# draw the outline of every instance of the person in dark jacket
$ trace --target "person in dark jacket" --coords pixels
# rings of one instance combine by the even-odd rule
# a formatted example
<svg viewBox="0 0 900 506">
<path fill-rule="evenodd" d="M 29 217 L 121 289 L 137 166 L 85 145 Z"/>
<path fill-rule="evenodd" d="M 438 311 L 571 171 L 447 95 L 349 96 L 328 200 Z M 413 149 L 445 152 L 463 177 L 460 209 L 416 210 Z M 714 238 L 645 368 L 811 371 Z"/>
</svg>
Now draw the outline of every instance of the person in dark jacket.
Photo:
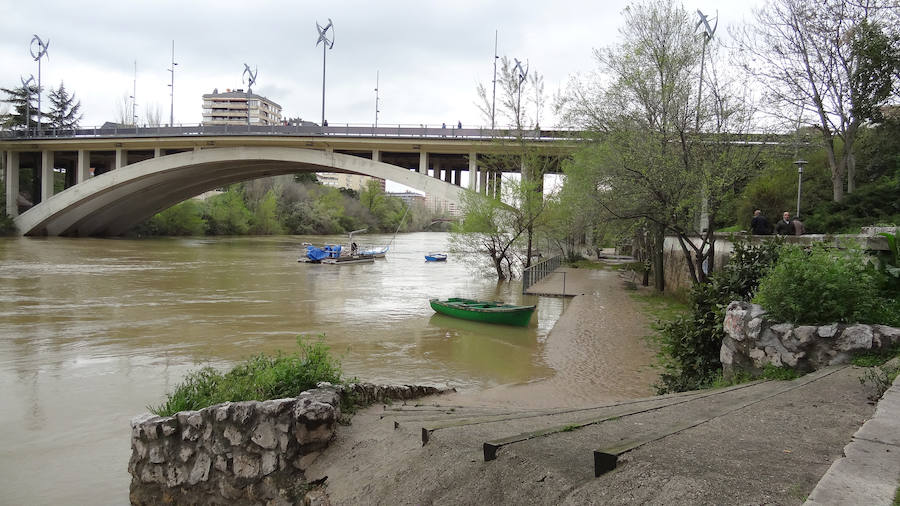
<svg viewBox="0 0 900 506">
<path fill-rule="evenodd" d="M 795 229 L 793 224 L 790 218 L 790 213 L 786 211 L 783 214 L 783 219 L 777 222 L 775 228 L 775 233 L 779 235 L 795 235 Z"/>
<path fill-rule="evenodd" d="M 751 221 L 751 233 L 754 235 L 769 235 L 771 232 L 771 227 L 768 221 L 765 216 L 761 214 L 761 210 L 754 210 L 754 216 Z"/>
</svg>

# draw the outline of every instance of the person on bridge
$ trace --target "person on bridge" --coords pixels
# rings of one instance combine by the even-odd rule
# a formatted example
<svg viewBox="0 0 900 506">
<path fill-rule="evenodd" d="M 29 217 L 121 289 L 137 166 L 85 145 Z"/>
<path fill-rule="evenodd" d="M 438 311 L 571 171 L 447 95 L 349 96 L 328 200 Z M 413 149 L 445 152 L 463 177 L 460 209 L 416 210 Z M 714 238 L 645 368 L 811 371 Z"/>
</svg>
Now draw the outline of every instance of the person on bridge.
<svg viewBox="0 0 900 506">
<path fill-rule="evenodd" d="M 790 213 L 786 211 L 783 214 L 783 219 L 778 221 L 775 228 L 775 233 L 779 235 L 795 235 L 795 231 L 794 226 L 790 218 Z"/>
</svg>

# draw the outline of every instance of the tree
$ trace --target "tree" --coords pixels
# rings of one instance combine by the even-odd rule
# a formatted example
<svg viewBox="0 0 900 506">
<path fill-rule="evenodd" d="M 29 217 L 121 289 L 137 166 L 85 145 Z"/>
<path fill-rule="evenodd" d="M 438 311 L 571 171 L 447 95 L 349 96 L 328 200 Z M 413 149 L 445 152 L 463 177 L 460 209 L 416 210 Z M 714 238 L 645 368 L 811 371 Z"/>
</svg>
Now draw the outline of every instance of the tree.
<svg viewBox="0 0 900 506">
<path fill-rule="evenodd" d="M 492 267 L 499 281 L 513 278 L 516 260 L 514 253 L 514 246 L 525 230 L 514 208 L 505 205 L 498 199 L 472 192 L 468 192 L 463 195 L 462 207 L 463 211 L 463 220 L 453 226 L 450 242 L 452 252 L 479 257 L 486 254 L 490 258 Z"/>
<path fill-rule="evenodd" d="M 6 97 L 2 101 L 13 106 L 13 111 L 0 115 L 0 127 L 12 129 L 24 129 L 28 125 L 32 125 L 33 128 L 37 126 L 37 99 L 38 89 L 37 85 L 31 84 L 28 87 L 22 86 L 10 89 L 4 88 L 0 88 L 0 92 L 6 93 Z"/>
<path fill-rule="evenodd" d="M 845 177 L 848 193 L 855 190 L 855 145 L 860 128 L 866 121 L 877 117 L 881 108 L 896 91 L 895 87 L 900 73 L 900 20 L 897 7 L 882 5 L 876 0 L 857 2 L 853 0 L 770 0 L 765 7 L 755 12 L 756 23 L 745 27 L 740 33 L 740 46 L 749 58 L 742 66 L 764 86 L 772 115 L 792 122 L 807 122 L 817 128 L 831 170 L 833 201 L 843 200 Z"/>
<path fill-rule="evenodd" d="M 510 123 L 512 141 L 503 139 L 496 141 L 503 146 L 501 154 L 489 154 L 480 158 L 481 166 L 495 176 L 495 186 L 486 190 L 494 198 L 501 198 L 496 186 L 500 183 L 503 170 L 520 172 L 522 181 L 517 185 L 517 191 L 507 193 L 515 199 L 510 204 L 517 207 L 520 212 L 519 222 L 524 223 L 527 241 L 526 246 L 524 267 L 530 266 L 533 255 L 534 228 L 546 206 L 543 196 L 543 177 L 555 160 L 546 155 L 547 146 L 537 147 L 530 144 L 530 134 L 537 126 L 544 103 L 543 94 L 543 77 L 536 71 L 521 66 L 520 62 L 513 63 L 505 56 L 500 59 L 500 67 L 496 83 L 499 89 L 500 107 L 495 111 L 493 107 L 493 97 L 488 96 L 486 87 L 479 83 L 476 89 L 479 98 L 478 107 L 487 120 L 498 111 L 500 116 Z M 534 122 L 529 122 L 529 109 L 533 112 Z"/>
<path fill-rule="evenodd" d="M 614 219 L 630 221 L 645 227 L 651 236 L 653 268 L 657 290 L 664 290 L 663 247 L 666 234 L 676 235 L 693 282 L 701 283 L 714 268 L 714 234 L 717 214 L 727 200 L 746 183 L 755 168 L 760 149 L 747 141 L 753 111 L 736 86 L 720 81 L 715 65 L 708 65 L 703 79 L 705 95 L 699 95 L 700 82 L 699 69 L 705 58 L 716 62 L 717 48 L 715 41 L 707 46 L 693 31 L 694 23 L 683 8 L 670 0 L 652 0 L 628 6 L 624 12 L 625 26 L 620 29 L 621 43 L 594 52 L 601 71 L 591 80 L 575 80 L 557 105 L 563 116 L 588 129 L 594 140 L 566 166 L 568 193 L 580 199 L 591 200 Z M 709 223 L 702 223 L 701 215 L 707 214 Z M 692 239 L 700 229 L 699 243 Z"/>
<path fill-rule="evenodd" d="M 60 129 L 72 129 L 77 128 L 82 116 L 80 112 L 81 105 L 80 101 L 76 101 L 74 92 L 71 97 L 61 81 L 58 89 L 51 89 L 49 94 L 50 104 L 50 109 L 46 116 L 50 127 Z"/>
<path fill-rule="evenodd" d="M 276 235 L 282 233 L 282 227 L 278 221 L 276 212 L 277 208 L 278 196 L 275 189 L 270 189 L 263 198 L 257 205 L 253 215 L 251 232 L 260 235 Z"/>
<path fill-rule="evenodd" d="M 145 106 L 144 115 L 145 120 L 144 123 L 147 126 L 159 126 L 162 124 L 161 117 L 162 116 L 161 109 L 159 103 L 153 103 L 152 105 L 148 104 Z"/>
<path fill-rule="evenodd" d="M 207 233 L 213 235 L 240 235 L 245 234 L 249 231 L 252 215 L 246 206 L 240 191 L 232 186 L 223 194 L 210 197 L 205 204 L 204 216 L 207 221 Z"/>
</svg>

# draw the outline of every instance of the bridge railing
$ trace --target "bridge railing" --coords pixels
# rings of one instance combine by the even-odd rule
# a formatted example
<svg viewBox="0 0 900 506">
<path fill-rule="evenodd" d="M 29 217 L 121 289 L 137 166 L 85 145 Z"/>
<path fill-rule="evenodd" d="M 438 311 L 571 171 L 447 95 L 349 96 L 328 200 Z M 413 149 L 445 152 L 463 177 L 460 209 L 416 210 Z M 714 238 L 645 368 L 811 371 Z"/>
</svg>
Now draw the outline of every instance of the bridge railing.
<svg viewBox="0 0 900 506">
<path fill-rule="evenodd" d="M 324 127 L 306 124 L 270 125 L 210 125 L 198 124 L 171 126 L 142 126 L 120 125 L 67 129 L 45 128 L 39 132 L 36 128 L 0 131 L 0 138 L 13 140 L 22 139 L 64 138 L 153 137 L 214 136 L 230 135 L 241 136 L 273 135 L 315 137 L 359 137 L 477 139 L 501 139 L 521 137 L 537 141 L 547 141 L 577 138 L 576 131 L 564 129 L 530 129 L 519 132 L 514 129 L 493 129 L 482 127 L 470 127 L 464 128 L 424 125 L 358 125 L 349 123 L 342 125 L 331 125 Z"/>
<path fill-rule="evenodd" d="M 524 294 L 529 287 L 536 283 L 551 273 L 562 264 L 562 255 L 555 255 L 555 256 L 537 263 L 527 268 L 523 272 L 523 286 L 522 290 Z"/>
</svg>

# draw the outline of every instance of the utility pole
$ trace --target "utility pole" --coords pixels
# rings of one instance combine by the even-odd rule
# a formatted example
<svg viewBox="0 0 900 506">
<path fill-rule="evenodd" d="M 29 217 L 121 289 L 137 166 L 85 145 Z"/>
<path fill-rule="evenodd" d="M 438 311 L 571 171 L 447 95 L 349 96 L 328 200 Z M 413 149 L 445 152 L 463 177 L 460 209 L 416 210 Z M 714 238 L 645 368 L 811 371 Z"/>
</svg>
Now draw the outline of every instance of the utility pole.
<svg viewBox="0 0 900 506">
<path fill-rule="evenodd" d="M 491 129 L 493 130 L 495 127 L 495 114 L 496 92 L 496 87 L 497 59 L 499 58 L 497 53 L 498 43 L 498 30 L 495 30 L 495 39 L 494 64 L 493 87 L 492 98 L 491 121 Z"/>
<path fill-rule="evenodd" d="M 171 75 L 171 81 L 169 85 L 170 89 L 170 122 L 169 126 L 174 126 L 174 80 L 175 66 L 179 64 L 175 62 L 174 57 L 174 39 L 172 42 L 172 51 L 171 68 L 168 69 Z"/>
<path fill-rule="evenodd" d="M 136 59 L 134 65 L 134 72 L 133 91 L 133 95 L 128 98 L 132 98 L 132 123 L 135 127 L 137 126 L 136 103 Z"/>
<path fill-rule="evenodd" d="M 378 115 L 380 111 L 379 108 L 379 71 L 376 71 L 376 86 L 374 90 L 376 94 L 375 109 L 375 123 L 374 125 L 376 129 L 378 125 Z"/>
</svg>

